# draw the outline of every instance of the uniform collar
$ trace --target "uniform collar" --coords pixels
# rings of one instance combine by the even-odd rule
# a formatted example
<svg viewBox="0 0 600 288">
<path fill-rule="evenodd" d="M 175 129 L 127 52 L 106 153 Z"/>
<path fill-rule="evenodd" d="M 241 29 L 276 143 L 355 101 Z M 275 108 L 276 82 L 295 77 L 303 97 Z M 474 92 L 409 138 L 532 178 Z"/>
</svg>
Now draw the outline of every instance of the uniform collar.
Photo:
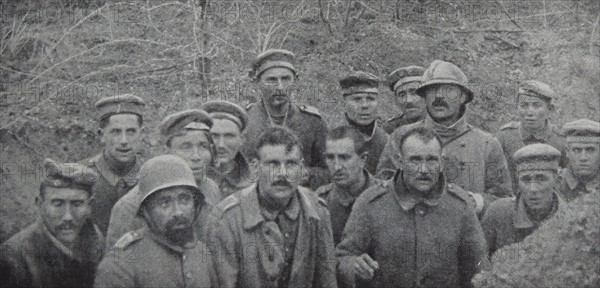
<svg viewBox="0 0 600 288">
<path fill-rule="evenodd" d="M 561 174 L 561 178 L 565 181 L 570 189 L 570 190 L 574 190 L 577 186 L 579 184 L 579 180 L 575 177 L 570 167 L 566 167 L 568 168 L 563 169 Z M 598 187 L 600 187 L 600 177 L 596 177 L 592 181 L 585 183 L 584 187 L 585 187 L 588 192 L 591 192 Z"/>
<path fill-rule="evenodd" d="M 245 229 L 251 229 L 266 220 L 262 213 L 258 198 L 257 184 L 255 183 L 240 192 L 240 205 L 242 212 L 242 217 Z M 309 199 L 307 193 L 313 193 L 303 187 L 299 186 L 297 192 L 298 210 L 302 210 L 306 217 L 308 217 L 320 220 L 316 209 Z"/>
<path fill-rule="evenodd" d="M 516 212 L 513 217 L 513 224 L 515 228 L 520 229 L 525 229 L 537 227 L 539 224 L 530 218 L 529 214 L 525 206 L 525 203 L 522 197 L 518 197 L 516 205 Z M 558 209 L 562 208 L 565 204 L 563 202 L 562 198 L 557 195 L 557 193 L 554 193 L 554 199 L 553 206 L 549 214 L 546 218 L 547 219 L 554 215 Z"/>
<path fill-rule="evenodd" d="M 370 132 L 361 134 L 366 135 L 365 141 L 370 141 L 374 136 L 378 128 L 378 121 L 374 119 L 373 123 L 366 125 L 362 126 L 357 123 L 349 118 L 347 114 L 348 113 L 344 113 L 345 117 L 345 120 L 347 124 L 348 125 L 358 129 L 359 131 L 364 132 L 361 130 L 370 129 Z"/>
<path fill-rule="evenodd" d="M 521 122 L 519 122 L 519 129 L 522 139 L 525 140 L 532 138 L 536 140 L 538 141 L 536 142 L 545 142 L 550 138 L 552 131 L 552 126 L 550 122 L 551 121 L 546 121 L 546 124 L 544 128 L 537 132 L 533 133 L 526 131 L 523 127 Z"/>
<path fill-rule="evenodd" d="M 334 184 L 331 186 L 333 186 L 331 191 L 332 195 L 336 195 L 337 197 L 337 201 L 339 201 L 339 203 L 345 207 L 349 207 L 354 203 L 358 196 L 354 196 L 349 193 L 350 192 L 345 189 L 343 189 Z M 363 173 L 366 177 L 364 186 L 362 191 L 366 190 L 367 188 L 371 186 L 373 181 L 372 177 L 369 172 L 365 169 L 363 169 Z"/>
<path fill-rule="evenodd" d="M 112 167 L 116 165 L 110 165 L 105 157 L 103 152 L 96 156 L 93 160 L 96 166 L 98 171 L 112 186 L 116 186 L 119 180 L 123 180 L 127 185 L 129 187 L 134 187 L 137 183 L 137 175 L 139 171 L 141 164 L 139 159 L 140 158 L 136 156 L 135 162 L 133 167 L 123 176 L 119 176 L 115 171 L 119 167 Z"/>
<path fill-rule="evenodd" d="M 395 194 L 400 205 L 404 211 L 408 211 L 414 208 L 417 204 L 422 203 L 428 206 L 433 207 L 439 205 L 439 199 L 445 191 L 446 184 L 445 183 L 445 177 L 440 173 L 438 184 L 427 198 L 416 195 L 410 192 L 402 179 L 401 185 L 396 185 L 398 177 L 402 177 L 402 173 L 399 169 L 395 175 L 392 179 L 392 186 L 395 192 Z"/>
<path fill-rule="evenodd" d="M 293 118 L 294 115 L 298 112 L 297 110 L 298 108 L 289 99 L 288 103 L 289 107 L 286 115 L 282 124 L 282 126 L 287 126 L 287 123 L 289 119 Z M 262 114 L 266 116 L 267 120 L 273 125 L 274 125 L 273 120 L 269 118 L 271 118 L 270 113 L 267 107 L 267 105 L 263 99 L 261 99 L 261 105 L 259 105 L 259 109 L 261 109 Z"/>
<path fill-rule="evenodd" d="M 51 244 L 64 254 L 71 258 L 81 262 L 84 260 L 91 260 L 86 258 L 94 255 L 95 251 L 89 249 L 101 248 L 102 249 L 105 247 L 98 247 L 103 245 L 103 236 L 97 227 L 89 220 L 85 223 L 80 232 L 75 248 L 80 248 L 74 250 L 68 247 L 50 233 L 42 219 L 38 219 L 38 226 Z"/>
<path fill-rule="evenodd" d="M 300 206 L 298 202 L 298 197 L 296 192 L 286 207 L 283 211 L 279 211 L 271 212 L 266 209 L 263 207 L 261 207 L 261 211 L 262 215 L 266 220 L 271 221 L 275 221 L 279 214 L 282 213 L 289 219 L 295 221 L 298 217 L 300 210 Z"/>
<path fill-rule="evenodd" d="M 455 137 L 469 130 L 470 128 L 465 119 L 465 113 L 459 119 L 459 120 L 452 125 L 448 127 L 437 123 L 428 115 L 425 119 L 425 127 L 433 129 L 441 138 L 446 139 Z"/>
<path fill-rule="evenodd" d="M 218 171 L 216 167 L 212 167 L 212 165 L 208 171 L 210 178 L 214 179 L 218 182 L 225 181 L 232 186 L 237 188 L 241 188 L 246 187 L 248 182 L 252 180 L 251 178 L 251 174 L 248 162 L 244 155 L 240 152 L 238 152 L 233 160 L 235 163 L 234 167 L 227 174 L 222 174 Z"/>
</svg>

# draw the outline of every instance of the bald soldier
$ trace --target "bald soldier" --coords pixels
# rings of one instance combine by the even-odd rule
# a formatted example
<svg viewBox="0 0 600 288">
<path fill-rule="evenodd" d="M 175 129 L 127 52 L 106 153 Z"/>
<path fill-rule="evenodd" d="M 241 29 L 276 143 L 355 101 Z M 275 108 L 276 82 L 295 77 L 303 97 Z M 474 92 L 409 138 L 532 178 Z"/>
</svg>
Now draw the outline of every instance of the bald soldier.
<svg viewBox="0 0 600 288">
<path fill-rule="evenodd" d="M 425 100 L 415 93 L 421 82 L 422 75 L 425 69 L 420 66 L 408 66 L 399 68 L 389 74 L 386 81 L 390 90 L 394 93 L 396 103 L 400 108 L 400 113 L 388 119 L 381 125 L 385 132 L 391 135 L 396 128 L 422 120 L 427 114 Z"/>
<path fill-rule="evenodd" d="M 168 152 L 182 158 L 192 170 L 197 185 L 204 197 L 202 199 L 206 207 L 213 207 L 220 201 L 221 195 L 218 185 L 206 176 L 208 169 L 212 166 L 214 155 L 213 142 L 209 132 L 213 123 L 209 115 L 204 111 L 195 109 L 172 113 L 164 118 L 160 125 L 160 132 L 163 143 Z M 111 218 L 107 236 L 107 249 L 111 248 L 119 238 L 129 231 L 141 228 L 144 221 L 136 215 L 140 202 L 140 188 L 136 186 L 119 200 L 115 205 L 111 213 Z M 206 215 L 210 212 L 211 208 L 206 208 L 200 211 L 198 227 L 200 231 L 204 226 L 202 221 L 206 219 Z M 205 234 L 201 230 L 198 236 L 202 239 Z"/>
<path fill-rule="evenodd" d="M 559 165 L 561 155 L 560 151 L 549 145 L 537 143 L 525 146 L 516 151 L 513 156 L 516 170 L 517 184 L 516 198 L 503 198 L 492 203 L 488 209 L 482 221 L 483 230 L 488 244 L 490 255 L 504 246 L 520 242 L 559 210 L 564 208 L 564 204 L 556 189 Z"/>
<path fill-rule="evenodd" d="M 59 163 L 46 158 L 44 169 L 45 177 L 40 185 L 39 192 L 35 199 L 38 212 L 37 221 L 13 236 L 0 246 L 0 285 L 10 287 L 92 287 L 96 268 L 103 254 L 104 238 L 99 230 L 92 222 L 90 218 L 91 209 L 90 202 L 92 196 L 92 187 L 99 177 L 92 169 L 76 163 Z"/>
<path fill-rule="evenodd" d="M 91 199 L 92 213 L 92 219 L 105 235 L 109 224 L 111 209 L 118 200 L 137 184 L 137 176 L 141 162 L 137 153 L 140 147 L 141 133 L 143 121 L 142 113 L 145 103 L 140 97 L 134 95 L 126 94 L 101 99 L 95 104 L 100 138 L 104 148 L 101 153 L 91 158 L 81 161 L 81 163 L 93 169 L 100 177 L 93 187 L 94 198 Z"/>
<path fill-rule="evenodd" d="M 505 197 L 511 195 L 512 186 L 511 179 L 504 154 L 500 144 L 497 139 L 490 134 L 468 124 L 465 113 L 468 104 L 472 101 L 474 94 L 467 86 L 467 77 L 456 65 L 436 59 L 424 73 L 422 83 L 416 92 L 426 100 L 428 115 L 424 120 L 396 129 L 387 144 L 379 163 L 377 175 L 385 180 L 391 178 L 400 164 L 401 153 L 398 143 L 404 133 L 416 127 L 425 127 L 434 130 L 441 138 L 444 157 L 444 168 L 447 181 L 463 188 L 476 200 L 478 213 L 482 215 L 483 209 L 497 197 Z"/>
<path fill-rule="evenodd" d="M 208 170 L 208 177 L 217 183 L 221 192 L 219 201 L 239 190 L 249 186 L 255 181 L 246 158 L 242 153 L 241 149 L 244 144 L 242 134 L 247 124 L 247 118 L 246 111 L 238 105 L 228 101 L 217 100 L 204 103 L 201 108 L 209 114 L 213 122 L 210 132 L 212 138 L 214 142 L 216 155 L 215 165 L 211 165 Z"/>
<path fill-rule="evenodd" d="M 197 185 L 192 171 L 187 163 L 176 155 L 161 155 L 147 161 L 141 168 L 139 185 L 141 203 L 137 212 L 144 220 L 144 227 L 138 230 L 129 232 L 116 243 L 114 249 L 105 256 L 98 268 L 94 287 L 216 287 L 214 267 L 208 257 L 209 252 L 204 243 L 199 240 L 195 226 L 198 210 L 203 209 L 203 195 Z"/>
<path fill-rule="evenodd" d="M 362 134 L 365 139 L 364 145 L 366 156 L 365 168 L 369 173 L 374 174 L 381 154 L 389 137 L 382 128 L 379 127 L 377 121 L 380 95 L 379 91 L 380 79 L 369 73 L 360 71 L 353 72 L 339 80 L 339 83 L 341 88 L 345 110 L 346 125 L 356 128 Z"/>
<path fill-rule="evenodd" d="M 281 126 L 286 127 L 295 132 L 300 139 L 303 159 L 305 165 L 308 169 L 308 180 L 301 183 L 314 189 L 330 181 L 323 155 L 325 147 L 325 140 L 327 133 L 327 126 L 316 108 L 306 105 L 299 105 L 291 102 L 291 91 L 298 78 L 298 73 L 295 66 L 295 55 L 289 51 L 280 49 L 270 49 L 258 55 L 254 61 L 252 67 L 251 78 L 258 86 L 262 92 L 261 101 L 247 106 L 248 124 L 243 134 L 245 141 L 243 152 L 250 160 L 256 157 L 255 145 L 259 137 L 266 128 L 273 126 Z"/>
<path fill-rule="evenodd" d="M 536 143 L 542 143 L 550 145 L 561 151 L 565 151 L 565 139 L 564 134 L 561 129 L 550 122 L 550 116 L 555 111 L 553 102 L 556 100 L 557 96 L 553 89 L 545 83 L 535 80 L 528 80 L 520 84 L 517 95 L 517 109 L 519 116 L 519 120 L 510 122 L 501 127 L 497 137 L 503 149 L 506 160 L 513 179 L 514 188 L 516 188 L 516 178 L 515 163 L 511 160 L 514 153 L 523 146 Z M 561 166 L 566 160 L 561 160 Z"/>
<path fill-rule="evenodd" d="M 600 123 L 586 119 L 581 119 L 563 125 L 566 135 L 568 163 L 568 167 L 562 171 L 559 190 L 566 201 L 571 201 L 581 195 L 589 193 L 600 193 Z"/>
</svg>

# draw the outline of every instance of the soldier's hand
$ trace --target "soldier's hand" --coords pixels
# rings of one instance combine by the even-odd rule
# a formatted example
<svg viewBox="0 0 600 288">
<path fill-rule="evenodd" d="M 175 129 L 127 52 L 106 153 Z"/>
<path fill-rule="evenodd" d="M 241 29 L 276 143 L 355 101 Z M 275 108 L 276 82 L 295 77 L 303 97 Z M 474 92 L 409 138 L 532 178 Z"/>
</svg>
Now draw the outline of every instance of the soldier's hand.
<svg viewBox="0 0 600 288">
<path fill-rule="evenodd" d="M 356 257 L 355 256 L 353 265 L 355 270 L 355 275 L 364 280 L 371 280 L 374 276 L 376 270 L 379 269 L 379 264 L 371 258 L 368 254 L 365 253 L 361 255 Z"/>
</svg>

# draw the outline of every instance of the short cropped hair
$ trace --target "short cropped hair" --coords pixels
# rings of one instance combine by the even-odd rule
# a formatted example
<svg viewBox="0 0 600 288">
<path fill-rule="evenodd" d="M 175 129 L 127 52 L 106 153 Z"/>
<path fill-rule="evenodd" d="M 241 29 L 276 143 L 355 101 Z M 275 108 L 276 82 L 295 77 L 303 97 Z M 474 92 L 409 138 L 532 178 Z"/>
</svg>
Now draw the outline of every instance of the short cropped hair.
<svg viewBox="0 0 600 288">
<path fill-rule="evenodd" d="M 432 139 L 435 139 L 439 144 L 441 148 L 442 144 L 442 143 L 441 139 L 437 133 L 431 129 L 423 127 L 418 127 L 409 130 L 401 136 L 399 146 L 400 151 L 402 151 L 404 145 L 407 139 L 413 135 L 417 137 L 417 138 L 425 143 L 429 143 Z"/>
<path fill-rule="evenodd" d="M 333 141 L 334 140 L 339 140 L 349 138 L 353 141 L 356 154 L 360 155 L 367 151 L 365 138 L 361 132 L 357 129 L 353 127 L 349 126 L 340 126 L 330 131 L 327 136 L 327 140 Z"/>
<path fill-rule="evenodd" d="M 302 146 L 298 137 L 293 131 L 287 128 L 283 127 L 269 127 L 260 135 L 256 144 L 255 149 L 258 158 L 258 151 L 263 147 L 268 145 L 272 146 L 285 145 L 285 152 L 288 153 L 296 146 L 302 151 Z"/>
</svg>

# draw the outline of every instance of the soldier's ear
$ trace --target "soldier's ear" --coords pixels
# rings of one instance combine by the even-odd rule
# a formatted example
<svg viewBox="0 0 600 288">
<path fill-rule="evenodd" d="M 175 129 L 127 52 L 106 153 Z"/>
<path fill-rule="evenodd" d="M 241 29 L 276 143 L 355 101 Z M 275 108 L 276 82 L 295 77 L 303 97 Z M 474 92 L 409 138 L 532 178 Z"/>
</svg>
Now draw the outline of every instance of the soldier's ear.
<svg viewBox="0 0 600 288">
<path fill-rule="evenodd" d="M 359 158 L 364 162 L 366 162 L 369 154 L 366 150 L 365 152 L 364 152 L 360 154 L 359 153 Z"/>
</svg>

